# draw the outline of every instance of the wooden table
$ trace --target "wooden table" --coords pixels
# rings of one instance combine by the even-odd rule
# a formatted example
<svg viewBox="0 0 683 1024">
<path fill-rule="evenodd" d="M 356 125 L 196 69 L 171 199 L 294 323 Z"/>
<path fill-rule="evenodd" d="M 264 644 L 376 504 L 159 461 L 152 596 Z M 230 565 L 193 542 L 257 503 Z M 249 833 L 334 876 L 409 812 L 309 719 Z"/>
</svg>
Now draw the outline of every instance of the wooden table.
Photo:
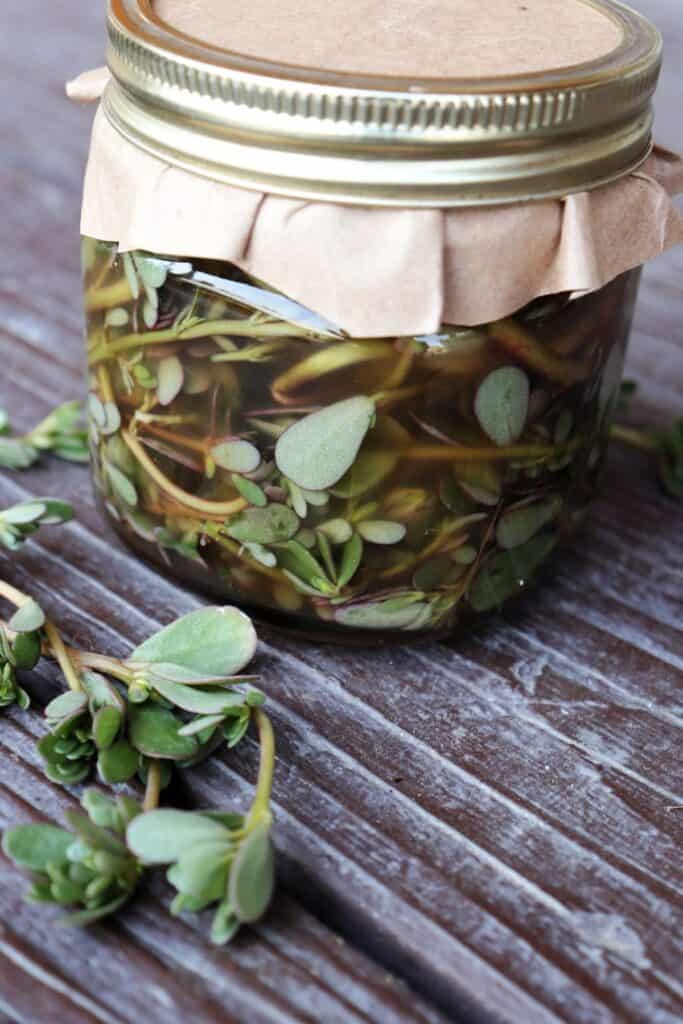
<svg viewBox="0 0 683 1024">
<path fill-rule="evenodd" d="M 683 815 L 681 602 L 683 575 L 680 509 L 659 495 L 646 459 L 614 449 L 603 494 L 586 529 L 547 584 L 469 639 L 377 652 L 348 652 L 263 635 L 258 663 L 279 738 L 275 801 L 281 882 L 271 914 L 226 950 L 212 950 L 205 941 L 206 922 L 168 917 L 166 884 L 146 889 L 129 912 L 84 934 L 49 927 L 50 911 L 21 903 L 25 882 L 5 860 L 0 863 L 0 1020 L 38 1024 L 113 1021 L 274 1022 L 412 1024 L 445 1021 L 523 1024 L 674 1024 L 683 1018 Z M 9 407 L 16 427 L 26 430 L 57 402 L 83 393 L 83 371 L 78 259 L 78 204 L 90 117 L 63 99 L 63 80 L 103 59 L 102 0 L 2 0 L 0 22 L 0 405 Z M 0 556 L 1 574 L 32 592 L 78 645 L 121 653 L 161 624 L 198 605 L 201 599 L 141 566 L 108 531 L 94 507 L 87 470 L 48 460 L 38 470 L 0 476 L 0 507 L 31 494 L 61 494 L 74 502 L 79 520 L 64 530 L 47 531 L 15 557 Z M 628 371 L 642 385 L 633 418 L 658 423 L 683 410 L 683 250 L 659 259 L 645 274 Z M 46 783 L 31 740 L 44 729 L 39 715 L 12 711 L 1 718 L 0 813 L 2 823 L 59 818 L 78 796 Z M 182 779 L 177 797 L 200 806 L 245 802 L 254 778 L 256 749 L 252 741 Z M 662 88 L 660 136 L 670 145 L 682 144 L 683 32 L 679 0 L 640 0 L 638 6 L 658 20 L 668 41 L 668 71 Z M 44 662 L 29 683 L 39 704 L 56 692 L 56 676 Z"/>
</svg>

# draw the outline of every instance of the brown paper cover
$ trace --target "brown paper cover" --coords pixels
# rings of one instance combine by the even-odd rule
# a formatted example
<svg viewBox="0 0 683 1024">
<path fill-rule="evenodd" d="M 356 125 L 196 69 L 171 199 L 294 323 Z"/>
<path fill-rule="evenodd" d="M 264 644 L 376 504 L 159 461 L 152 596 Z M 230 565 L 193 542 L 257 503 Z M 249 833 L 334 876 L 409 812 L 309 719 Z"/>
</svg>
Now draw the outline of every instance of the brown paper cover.
<svg viewBox="0 0 683 1024">
<path fill-rule="evenodd" d="M 505 317 L 537 297 L 552 293 L 590 291 L 683 241 L 683 216 L 671 198 L 683 189 L 683 160 L 658 148 L 639 171 L 605 187 L 554 200 L 471 208 L 431 209 L 396 209 L 288 199 L 217 182 L 163 162 L 126 141 L 98 110 L 86 175 L 81 227 L 84 235 L 116 242 L 122 251 L 142 249 L 161 254 L 229 261 L 324 316 L 355 337 L 433 333 L 443 323 L 473 325 Z M 70 97 L 88 101 L 100 96 L 107 73 L 89 72 L 68 87 Z"/>
</svg>

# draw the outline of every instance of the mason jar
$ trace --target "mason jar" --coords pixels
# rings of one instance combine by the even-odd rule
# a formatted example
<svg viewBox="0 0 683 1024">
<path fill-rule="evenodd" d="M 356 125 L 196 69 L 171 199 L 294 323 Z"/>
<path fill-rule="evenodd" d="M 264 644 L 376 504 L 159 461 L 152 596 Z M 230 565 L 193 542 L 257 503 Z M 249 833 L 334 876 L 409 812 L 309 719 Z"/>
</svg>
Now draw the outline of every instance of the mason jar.
<svg viewBox="0 0 683 1024">
<path fill-rule="evenodd" d="M 433 51 L 433 64 L 423 63 L 449 7 L 444 2 L 426 39 L 405 34 L 372 58 L 367 36 L 331 69 L 334 25 L 306 4 L 297 6 L 300 31 L 283 40 L 273 28 L 262 42 L 248 18 L 243 40 L 209 2 L 204 37 L 173 1 L 110 0 L 108 77 L 89 169 L 82 240 L 93 474 L 102 509 L 121 537 L 143 557 L 174 576 L 277 625 L 322 638 L 374 641 L 447 630 L 499 607 L 527 586 L 581 521 L 600 481 L 643 261 L 654 253 L 645 239 L 611 237 L 603 267 L 588 266 L 586 238 L 606 209 L 627 220 L 638 171 L 651 152 L 651 101 L 660 65 L 660 36 L 643 18 L 612 2 L 563 4 L 570 40 L 558 36 L 546 3 L 506 13 L 528 36 L 506 48 L 507 28 L 478 14 L 476 39 Z M 236 251 L 221 201 L 240 197 L 254 209 L 249 229 L 264 234 L 258 205 L 288 201 L 289 218 L 305 210 L 312 226 L 310 240 L 317 262 L 287 247 L 287 233 L 273 216 L 259 255 Z M 418 221 L 455 237 L 455 259 L 442 263 L 443 280 L 427 280 L 410 308 L 420 260 L 395 240 Z M 336 239 L 334 211 L 389 226 L 385 248 L 379 230 L 372 261 L 347 237 Z M 309 29 L 320 51 L 316 71 L 296 45 Z M 541 232 L 553 272 L 538 267 Z M 446 298 L 425 316 L 430 290 Z M 222 49 L 217 17 L 233 49 Z M 398 267 L 387 290 L 385 264 Z M 578 209 L 589 223 L 571 228 Z"/>
</svg>

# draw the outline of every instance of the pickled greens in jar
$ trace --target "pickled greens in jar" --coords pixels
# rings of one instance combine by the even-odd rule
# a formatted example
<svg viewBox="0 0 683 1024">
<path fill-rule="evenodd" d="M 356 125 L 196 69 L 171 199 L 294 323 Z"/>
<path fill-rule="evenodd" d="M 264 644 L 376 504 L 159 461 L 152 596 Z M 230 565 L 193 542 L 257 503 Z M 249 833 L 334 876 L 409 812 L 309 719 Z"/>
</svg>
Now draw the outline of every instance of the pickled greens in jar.
<svg viewBox="0 0 683 1024">
<path fill-rule="evenodd" d="M 90 385 L 89 422 L 96 490 L 116 530 L 144 556 L 204 590 L 239 603 L 271 622 L 317 635 L 363 639 L 451 629 L 461 621 L 499 607 L 528 584 L 583 516 L 599 479 L 635 301 L 639 271 L 629 272 L 593 294 L 577 298 L 564 294 L 537 300 L 510 318 L 472 328 L 444 324 L 436 335 L 350 339 L 338 327 L 227 263 L 118 252 L 116 245 L 84 238 L 83 257 Z"/>
</svg>

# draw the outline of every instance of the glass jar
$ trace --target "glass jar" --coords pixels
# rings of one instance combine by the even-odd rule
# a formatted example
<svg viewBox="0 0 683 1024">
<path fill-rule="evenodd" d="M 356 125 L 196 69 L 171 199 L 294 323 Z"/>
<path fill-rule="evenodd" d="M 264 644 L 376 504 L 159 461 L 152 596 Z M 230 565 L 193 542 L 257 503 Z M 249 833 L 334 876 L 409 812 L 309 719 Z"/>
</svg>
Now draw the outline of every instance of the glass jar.
<svg viewBox="0 0 683 1024">
<path fill-rule="evenodd" d="M 336 6 L 301 0 L 292 8 L 297 32 L 282 32 L 277 7 L 267 4 L 268 18 L 231 17 L 238 0 L 198 0 L 190 14 L 183 0 L 109 0 L 109 75 L 90 76 L 81 91 L 105 87 L 93 134 L 82 220 L 93 464 L 96 488 L 107 515 L 125 541 L 164 570 L 276 624 L 320 637 L 364 642 L 447 630 L 501 605 L 528 585 L 582 518 L 598 483 L 636 298 L 640 266 L 667 240 L 665 188 L 652 178 L 646 191 L 634 174 L 652 152 L 652 100 L 661 64 L 661 38 L 645 19 L 612 0 L 526 0 L 525 5 L 460 0 L 457 12 L 468 32 L 443 33 L 455 16 L 451 0 L 435 0 L 418 34 L 406 33 L 404 7 L 382 0 L 369 6 L 344 0 L 347 52 L 339 52 Z"/>
<path fill-rule="evenodd" d="M 351 339 L 314 314 L 225 263 L 176 259 L 137 252 L 120 255 L 115 244 L 83 240 L 90 377 L 93 464 L 98 495 L 120 535 L 147 558 L 219 597 L 240 603 L 261 617 L 314 634 L 361 636 L 450 629 L 462 619 L 497 607 L 524 588 L 583 516 L 599 480 L 636 297 L 639 270 L 626 273 L 599 291 L 571 301 L 567 294 L 538 299 L 508 319 L 467 329 L 446 324 L 433 336 Z"/>
</svg>

